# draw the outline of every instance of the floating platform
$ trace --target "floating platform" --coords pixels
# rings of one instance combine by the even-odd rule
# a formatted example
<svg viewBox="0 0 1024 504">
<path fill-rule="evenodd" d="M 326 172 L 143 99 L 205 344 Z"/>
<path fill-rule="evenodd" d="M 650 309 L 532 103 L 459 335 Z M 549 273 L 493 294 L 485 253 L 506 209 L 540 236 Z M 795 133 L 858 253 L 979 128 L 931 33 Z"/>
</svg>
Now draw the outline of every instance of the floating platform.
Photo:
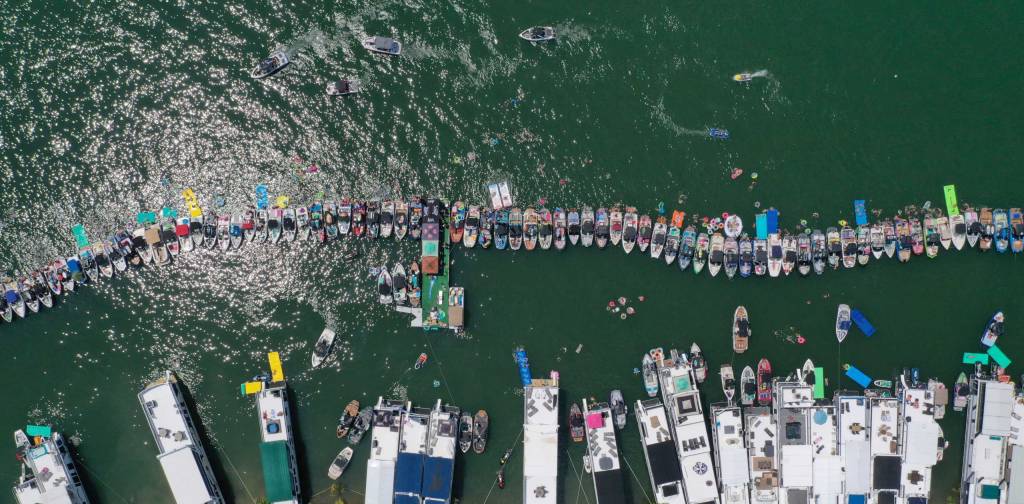
<svg viewBox="0 0 1024 504">
<path fill-rule="evenodd" d="M 867 337 L 871 337 L 877 331 L 874 327 L 858 309 L 851 309 L 851 319 L 857 326 Z"/>
<path fill-rule="evenodd" d="M 868 225 L 868 221 L 865 200 L 854 200 L 855 221 L 858 226 Z"/>
<path fill-rule="evenodd" d="M 861 371 L 853 365 L 847 364 L 845 372 L 846 376 L 855 382 L 863 388 L 867 388 L 871 386 L 872 382 L 872 378 Z"/>
<path fill-rule="evenodd" d="M 999 349 L 997 345 L 993 344 L 988 350 L 988 354 L 996 363 L 996 364 L 1005 369 L 1010 365 L 1012 361 Z"/>
<path fill-rule="evenodd" d="M 965 364 L 972 364 L 979 363 L 985 365 L 989 365 L 989 355 L 985 353 L 972 353 L 966 352 L 963 354 L 962 363 Z"/>
</svg>

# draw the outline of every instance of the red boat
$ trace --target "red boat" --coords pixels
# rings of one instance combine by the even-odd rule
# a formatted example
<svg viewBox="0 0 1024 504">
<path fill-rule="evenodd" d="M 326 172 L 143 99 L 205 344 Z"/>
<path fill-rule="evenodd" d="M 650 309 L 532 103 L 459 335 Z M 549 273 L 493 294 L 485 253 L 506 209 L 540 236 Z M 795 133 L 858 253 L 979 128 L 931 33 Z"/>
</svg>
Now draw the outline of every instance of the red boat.
<svg viewBox="0 0 1024 504">
<path fill-rule="evenodd" d="M 771 404 L 772 400 L 772 371 L 770 363 L 766 358 L 761 358 L 758 364 L 757 371 L 757 401 L 760 406 L 767 406 Z"/>
</svg>

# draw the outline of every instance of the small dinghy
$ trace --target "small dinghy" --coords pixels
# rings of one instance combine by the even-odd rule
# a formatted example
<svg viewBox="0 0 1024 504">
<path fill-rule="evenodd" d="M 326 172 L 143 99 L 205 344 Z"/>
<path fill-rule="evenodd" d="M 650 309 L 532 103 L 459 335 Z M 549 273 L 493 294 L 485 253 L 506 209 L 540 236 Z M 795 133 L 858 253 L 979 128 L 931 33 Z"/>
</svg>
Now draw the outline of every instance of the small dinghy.
<svg viewBox="0 0 1024 504">
<path fill-rule="evenodd" d="M 649 215 L 643 215 L 639 217 L 639 226 L 637 240 L 637 244 L 641 253 L 646 252 L 651 242 L 653 234 L 653 223 Z"/>
<path fill-rule="evenodd" d="M 342 475 L 352 459 L 353 453 L 353 447 L 344 447 L 338 454 L 329 466 L 328 477 L 333 480 L 337 480 Z"/>
<path fill-rule="evenodd" d="M 784 254 L 782 240 L 778 233 L 770 233 L 768 237 L 768 273 L 770 277 L 778 277 L 782 270 Z"/>
<path fill-rule="evenodd" d="M 835 332 L 838 342 L 842 343 L 847 336 L 851 326 L 851 310 L 849 306 L 845 304 L 841 304 L 838 306 L 835 326 Z"/>
<path fill-rule="evenodd" d="M 756 376 L 754 370 L 749 366 L 745 366 L 741 373 L 740 385 L 741 403 L 744 406 L 752 406 L 757 398 L 758 387 L 756 381 Z"/>
<path fill-rule="evenodd" d="M 180 217 L 176 219 L 175 230 L 181 251 L 186 253 L 191 252 L 194 248 L 195 244 L 192 240 L 191 235 L 191 219 L 187 217 Z"/>
<path fill-rule="evenodd" d="M 798 249 L 797 245 L 797 241 L 791 234 L 787 233 L 782 240 L 783 255 L 782 260 L 782 270 L 784 275 L 787 276 L 792 273 L 796 265 L 797 259 L 797 253 Z"/>
<path fill-rule="evenodd" d="M 654 225 L 652 239 L 650 246 L 650 255 L 652 259 L 657 259 L 661 257 L 665 246 L 667 235 L 667 221 L 665 217 L 659 216 Z"/>
<path fill-rule="evenodd" d="M 377 278 L 377 285 L 380 304 L 393 304 L 393 283 L 392 278 L 387 269 L 388 268 L 382 266 Z"/>
<path fill-rule="evenodd" d="M 757 372 L 757 401 L 760 406 L 767 406 L 771 404 L 772 400 L 772 369 L 769 361 L 765 358 L 761 358 L 758 363 Z"/>
<path fill-rule="evenodd" d="M 678 265 L 681 271 L 685 271 L 692 263 L 696 248 L 697 235 L 693 225 L 688 225 L 682 233 L 680 251 L 677 260 Z"/>
<path fill-rule="evenodd" d="M 279 242 L 283 234 L 282 225 L 283 211 L 279 208 L 273 208 L 268 213 L 268 218 L 266 226 L 268 238 L 267 238 L 270 243 L 275 244 Z"/>
<path fill-rule="evenodd" d="M 800 234 L 797 238 L 797 269 L 800 275 L 804 277 L 808 276 L 812 270 L 813 260 L 813 256 L 811 248 L 811 237 L 807 234 Z"/>
<path fill-rule="evenodd" d="M 489 418 L 486 410 L 480 410 L 473 416 L 473 451 L 477 454 L 482 454 L 485 450 L 489 435 Z"/>
<path fill-rule="evenodd" d="M 221 251 L 225 252 L 231 249 L 232 244 L 230 228 L 230 216 L 226 214 L 220 214 L 217 219 L 217 242 Z"/>
<path fill-rule="evenodd" d="M 505 210 L 498 211 L 494 227 L 494 236 L 495 248 L 499 250 L 504 250 L 508 247 L 510 227 L 509 222 L 509 212 Z"/>
<path fill-rule="evenodd" d="M 734 399 L 736 388 L 734 373 L 731 364 L 726 363 L 721 365 L 720 370 L 721 387 L 728 402 L 731 404 Z"/>
<path fill-rule="evenodd" d="M 537 212 L 531 207 L 524 212 L 524 226 L 523 239 L 526 250 L 531 251 L 535 249 L 537 244 L 540 230 L 540 219 Z"/>
<path fill-rule="evenodd" d="M 626 254 L 630 254 L 636 244 L 638 236 L 638 216 L 635 207 L 627 207 L 623 219 L 623 229 L 621 239 L 623 248 Z"/>
<path fill-rule="evenodd" d="M 618 246 L 621 240 L 623 232 L 623 215 L 621 209 L 617 207 L 612 207 L 609 213 L 610 227 L 609 232 L 609 236 L 612 246 Z"/>
<path fill-rule="evenodd" d="M 595 231 L 594 231 L 596 243 L 599 249 L 604 249 L 606 246 L 610 238 L 610 226 L 607 209 L 603 208 L 599 208 L 596 213 L 595 222 Z"/>
<path fill-rule="evenodd" d="M 628 410 L 620 390 L 616 389 L 611 391 L 609 404 L 615 427 L 619 430 L 624 429 L 627 423 L 627 416 Z"/>
<path fill-rule="evenodd" d="M 392 270 L 393 297 L 395 303 L 399 305 L 405 305 L 407 301 L 408 278 L 407 278 L 405 270 L 401 262 L 397 262 Z"/>
<path fill-rule="evenodd" d="M 986 326 L 981 340 L 982 346 L 991 347 L 995 344 L 999 337 L 1003 335 L 1004 331 L 1004 325 L 1005 317 L 1002 311 L 997 311 L 992 317 Z"/>
<path fill-rule="evenodd" d="M 709 251 L 708 264 L 709 274 L 713 277 L 717 276 L 724 264 L 724 238 L 721 233 L 716 232 L 712 234 Z"/>
<path fill-rule="evenodd" d="M 645 390 L 649 397 L 656 397 L 658 393 L 659 389 L 657 366 L 651 355 L 651 352 L 645 353 L 642 359 L 641 367 L 645 389 Z"/>
<path fill-rule="evenodd" d="M 750 277 L 753 272 L 753 243 L 747 236 L 743 236 L 739 242 L 739 273 L 742 278 Z"/>
<path fill-rule="evenodd" d="M 575 209 L 571 209 L 568 214 L 567 218 L 568 234 L 569 243 L 575 246 L 579 243 L 581 232 L 581 220 L 579 212 Z"/>
<path fill-rule="evenodd" d="M 232 248 L 237 250 L 241 248 L 244 242 L 244 232 L 242 228 L 242 215 L 234 214 L 230 216 L 229 227 L 229 232 L 231 247 Z"/>
<path fill-rule="evenodd" d="M 251 72 L 251 77 L 255 79 L 262 79 L 275 74 L 287 66 L 290 62 L 288 56 L 282 51 L 274 51 L 265 59 L 260 62 Z"/>
<path fill-rule="evenodd" d="M 304 206 L 298 206 L 295 210 L 297 233 L 297 239 L 304 241 L 308 240 L 311 235 L 309 209 Z"/>
<path fill-rule="evenodd" d="M 542 250 L 549 250 L 551 246 L 554 232 L 553 218 L 551 212 L 546 208 L 542 207 L 538 213 L 540 221 L 538 240 Z"/>
<path fill-rule="evenodd" d="M 710 246 L 710 238 L 706 232 L 700 232 L 697 237 L 697 241 L 693 259 L 692 262 L 693 272 L 696 274 L 700 274 L 708 261 Z"/>
<path fill-rule="evenodd" d="M 747 311 L 744 306 L 738 306 L 734 312 L 734 318 L 732 328 L 732 343 L 733 351 L 737 353 L 744 353 L 749 347 L 749 338 L 751 333 L 748 315 Z"/>
<path fill-rule="evenodd" d="M 950 217 L 950 224 L 952 236 L 952 244 L 958 251 L 963 249 L 966 242 L 967 234 L 968 233 L 964 214 L 959 214 L 954 216 Z"/>
<path fill-rule="evenodd" d="M 395 206 L 394 202 L 389 200 L 383 203 L 381 208 L 380 227 L 381 225 L 380 234 L 380 238 L 390 238 L 393 232 L 394 226 L 394 222 Z"/>
<path fill-rule="evenodd" d="M 708 368 L 706 359 L 704 357 L 701 349 L 696 343 L 692 343 L 690 349 L 689 361 L 692 368 L 696 379 L 698 383 L 702 383 L 706 380 Z"/>
<path fill-rule="evenodd" d="M 472 447 L 473 441 L 473 416 L 467 411 L 463 411 L 460 417 L 459 426 L 458 442 L 459 450 L 463 453 L 468 453 Z"/>
<path fill-rule="evenodd" d="M 518 208 L 512 208 L 509 214 L 509 236 L 508 238 L 509 246 L 513 251 L 520 250 L 523 242 L 523 216 L 521 210 Z M 586 243 L 586 236 L 584 236 L 584 240 Z"/>
<path fill-rule="evenodd" d="M 763 276 L 767 274 L 768 266 L 768 260 L 767 239 L 755 239 L 753 243 L 753 271 L 756 276 Z"/>
<path fill-rule="evenodd" d="M 363 39 L 362 44 L 364 48 L 372 52 L 396 56 L 400 54 L 402 47 L 401 43 L 391 38 L 378 36 L 371 36 Z"/>
<path fill-rule="evenodd" d="M 314 369 L 320 367 L 326 360 L 332 351 L 335 338 L 335 332 L 329 328 L 325 328 L 322 332 L 315 344 L 311 359 L 311 365 Z"/>
<path fill-rule="evenodd" d="M 725 259 L 724 266 L 725 272 L 728 278 L 732 279 L 735 275 L 738 269 L 739 263 L 739 248 L 737 240 L 732 237 L 728 237 L 725 239 L 724 250 Z"/>
<path fill-rule="evenodd" d="M 329 83 L 326 87 L 326 94 L 329 96 L 344 96 L 354 94 L 360 91 L 359 81 L 347 79 L 341 79 Z"/>
<path fill-rule="evenodd" d="M 584 247 L 591 247 L 594 239 L 595 225 L 595 217 L 593 209 L 589 207 L 584 207 L 581 216 L 581 242 Z"/>
<path fill-rule="evenodd" d="M 519 33 L 519 37 L 524 40 L 535 43 L 553 41 L 556 39 L 556 34 L 554 28 L 549 26 L 536 26 L 525 29 Z"/>
<path fill-rule="evenodd" d="M 288 208 L 281 210 L 281 225 L 283 238 L 287 241 L 295 241 L 297 237 L 297 227 L 296 214 L 294 208 Z"/>
</svg>

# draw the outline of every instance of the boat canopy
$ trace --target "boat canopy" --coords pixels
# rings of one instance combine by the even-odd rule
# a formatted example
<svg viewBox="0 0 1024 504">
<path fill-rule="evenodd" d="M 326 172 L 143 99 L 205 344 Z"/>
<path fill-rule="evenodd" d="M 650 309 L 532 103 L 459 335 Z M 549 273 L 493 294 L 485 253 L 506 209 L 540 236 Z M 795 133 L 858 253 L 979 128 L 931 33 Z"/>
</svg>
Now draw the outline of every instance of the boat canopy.
<svg viewBox="0 0 1024 504">
<path fill-rule="evenodd" d="M 266 495 L 268 501 L 272 502 L 289 501 L 293 500 L 291 474 L 289 468 L 289 459 L 287 441 L 275 441 L 260 443 L 260 449 Z"/>
<path fill-rule="evenodd" d="M 390 38 L 375 36 L 373 42 L 376 49 L 384 51 L 389 51 L 393 48 L 394 40 Z"/>
</svg>

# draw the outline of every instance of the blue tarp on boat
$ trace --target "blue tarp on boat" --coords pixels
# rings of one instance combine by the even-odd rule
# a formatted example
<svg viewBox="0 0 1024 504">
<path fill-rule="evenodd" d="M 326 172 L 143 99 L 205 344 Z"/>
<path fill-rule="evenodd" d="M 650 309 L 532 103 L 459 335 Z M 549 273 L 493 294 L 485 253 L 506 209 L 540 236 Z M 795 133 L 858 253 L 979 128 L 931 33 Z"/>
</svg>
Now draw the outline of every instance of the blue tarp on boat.
<svg viewBox="0 0 1024 504">
<path fill-rule="evenodd" d="M 398 453 L 394 482 L 394 489 L 395 503 L 419 503 L 423 476 L 423 468 L 426 458 L 425 454 L 409 453 Z"/>
<path fill-rule="evenodd" d="M 870 377 L 852 365 L 848 365 L 848 367 L 845 372 L 846 376 L 857 383 L 863 388 L 867 388 L 871 385 L 872 381 L 871 377 Z"/>
<path fill-rule="evenodd" d="M 774 233 L 778 233 L 778 211 L 774 209 L 771 209 L 766 212 L 767 218 L 767 229 L 769 234 Z"/>
<path fill-rule="evenodd" d="M 767 218 L 766 214 L 762 213 L 756 215 L 755 221 L 756 229 L 756 235 L 757 239 L 767 239 Z"/>
<path fill-rule="evenodd" d="M 854 200 L 855 220 L 857 225 L 866 225 L 868 222 L 868 217 L 867 217 L 865 200 Z"/>
<path fill-rule="evenodd" d="M 445 504 L 450 503 L 454 461 L 453 459 L 434 457 L 428 457 L 424 469 L 424 477 L 422 493 L 425 502 L 435 502 Z"/>
<path fill-rule="evenodd" d="M 862 495 L 849 495 L 847 498 L 847 504 L 866 504 L 866 496 Z"/>
<path fill-rule="evenodd" d="M 78 273 L 82 271 L 80 263 L 77 259 L 71 259 L 67 261 L 68 269 L 70 273 Z"/>
<path fill-rule="evenodd" d="M 876 331 L 872 324 L 865 318 L 863 314 L 856 309 L 851 309 L 851 319 L 864 334 L 869 337 L 873 335 Z"/>
</svg>

